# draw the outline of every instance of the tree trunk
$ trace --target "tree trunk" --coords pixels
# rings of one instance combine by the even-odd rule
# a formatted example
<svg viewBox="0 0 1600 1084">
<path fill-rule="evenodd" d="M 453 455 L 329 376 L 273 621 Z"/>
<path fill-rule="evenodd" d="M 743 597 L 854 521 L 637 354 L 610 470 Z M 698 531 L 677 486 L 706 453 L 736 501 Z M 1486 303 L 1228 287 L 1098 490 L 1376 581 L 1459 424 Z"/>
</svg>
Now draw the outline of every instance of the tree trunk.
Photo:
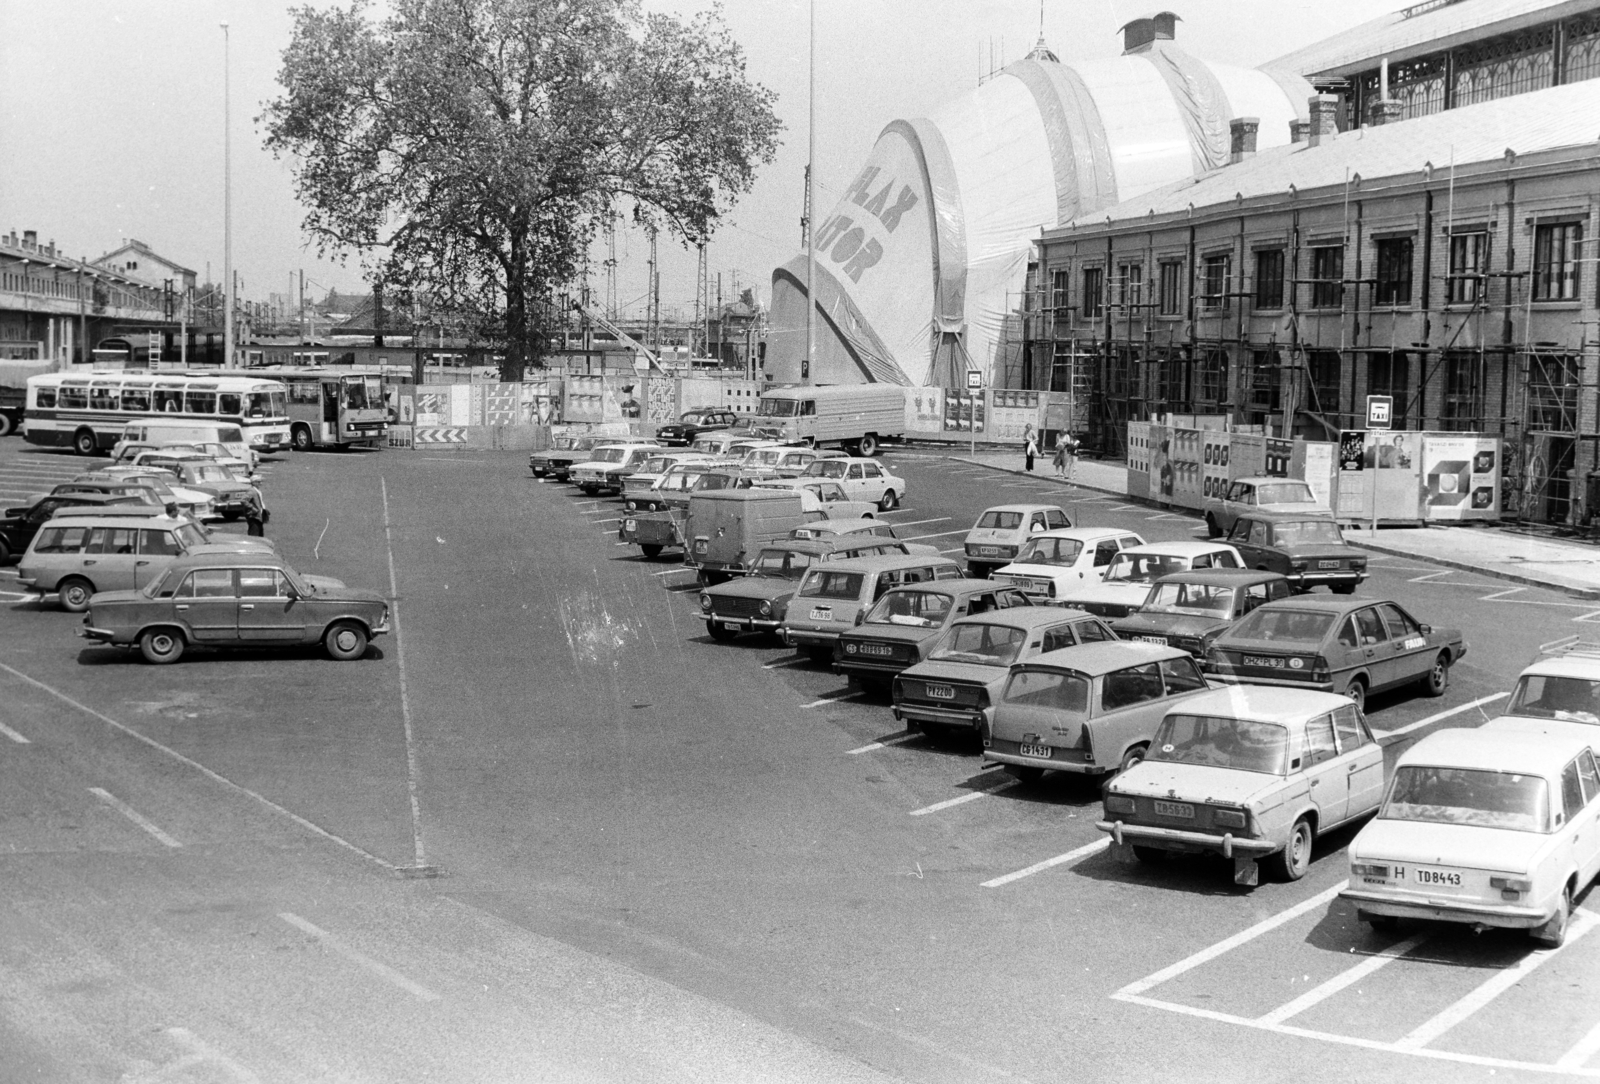
<svg viewBox="0 0 1600 1084">
<path fill-rule="evenodd" d="M 527 255 L 524 238 L 514 231 L 511 241 L 511 258 L 507 278 L 505 326 L 506 338 L 506 352 L 501 371 L 501 381 L 520 383 L 524 378 L 528 357 L 529 325 L 528 300 L 526 294 Z"/>
</svg>

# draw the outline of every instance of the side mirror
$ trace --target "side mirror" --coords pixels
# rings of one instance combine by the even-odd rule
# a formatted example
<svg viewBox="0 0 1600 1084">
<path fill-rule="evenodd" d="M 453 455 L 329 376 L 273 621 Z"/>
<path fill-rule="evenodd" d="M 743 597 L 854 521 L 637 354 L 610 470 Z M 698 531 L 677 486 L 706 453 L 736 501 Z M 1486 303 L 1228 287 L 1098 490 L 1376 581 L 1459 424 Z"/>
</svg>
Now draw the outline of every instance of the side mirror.
<svg viewBox="0 0 1600 1084">
<path fill-rule="evenodd" d="M 1425 635 L 1431 634 L 1433 630 L 1432 626 L 1428 624 L 1420 624 L 1420 631 Z"/>
</svg>

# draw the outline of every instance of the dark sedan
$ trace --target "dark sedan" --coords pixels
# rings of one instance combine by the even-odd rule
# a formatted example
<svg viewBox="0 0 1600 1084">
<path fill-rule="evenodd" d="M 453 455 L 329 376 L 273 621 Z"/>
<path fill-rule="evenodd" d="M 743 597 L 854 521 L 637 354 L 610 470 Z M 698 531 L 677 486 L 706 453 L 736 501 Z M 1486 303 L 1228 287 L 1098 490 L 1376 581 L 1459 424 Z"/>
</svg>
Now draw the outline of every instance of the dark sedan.
<svg viewBox="0 0 1600 1084">
<path fill-rule="evenodd" d="M 1318 585 L 1326 585 L 1336 594 L 1351 594 L 1366 577 L 1367 558 L 1365 553 L 1345 543 L 1336 523 L 1324 513 L 1254 513 L 1239 516 L 1225 540 L 1239 552 L 1248 568 L 1282 573 L 1296 590 L 1307 590 Z"/>
<path fill-rule="evenodd" d="M 665 424 L 657 428 L 655 436 L 662 444 L 680 446 L 689 444 L 701 433 L 732 428 L 738 420 L 738 415 L 731 411 L 718 409 L 685 411 L 678 421 Z"/>
<path fill-rule="evenodd" d="M 1235 622 L 1263 604 L 1290 596 L 1288 579 L 1277 573 L 1247 570 L 1201 569 L 1167 575 L 1155 580 L 1145 601 L 1132 613 L 1113 622 L 1112 627 L 1120 638 L 1180 647 L 1203 660 L 1213 640 Z"/>
</svg>

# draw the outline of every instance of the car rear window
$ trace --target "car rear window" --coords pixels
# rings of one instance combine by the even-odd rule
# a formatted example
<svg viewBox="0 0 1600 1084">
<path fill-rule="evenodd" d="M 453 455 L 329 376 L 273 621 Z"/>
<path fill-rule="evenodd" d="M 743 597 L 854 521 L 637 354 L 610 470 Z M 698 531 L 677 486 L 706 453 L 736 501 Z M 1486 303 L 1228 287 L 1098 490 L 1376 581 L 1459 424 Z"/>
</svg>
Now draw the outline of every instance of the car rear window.
<svg viewBox="0 0 1600 1084">
<path fill-rule="evenodd" d="M 1336 615 L 1324 612 L 1290 609 L 1258 609 L 1235 626 L 1227 636 L 1234 638 L 1268 641 L 1283 641 L 1297 643 L 1320 643 L 1334 623 Z"/>
<path fill-rule="evenodd" d="M 957 661 L 996 666 L 1007 666 L 1016 659 L 1027 638 L 1027 631 L 982 623 L 956 625 L 946 632 L 928 658 L 935 660 Z"/>
<path fill-rule="evenodd" d="M 952 596 L 938 592 L 907 590 L 895 590 L 883 596 L 873 607 L 865 619 L 864 624 L 882 624 L 920 628 L 936 628 L 944 624 L 954 606 Z"/>
<path fill-rule="evenodd" d="M 859 598 L 865 574 L 858 572 L 832 571 L 821 570 L 809 573 L 797 593 L 799 597 L 831 599 L 853 601 Z"/>
<path fill-rule="evenodd" d="M 1072 539 L 1036 538 L 1023 550 L 1016 563 L 1055 565 L 1073 565 L 1084 547 L 1081 541 Z"/>
<path fill-rule="evenodd" d="M 1009 678 L 1003 694 L 1005 703 L 1051 709 L 1078 714 L 1087 714 L 1091 682 L 1077 673 L 1054 670 L 1015 669 Z"/>
<path fill-rule="evenodd" d="M 1399 768 L 1379 817 L 1383 819 L 1469 825 L 1541 833 L 1549 832 L 1549 797 L 1547 783 L 1542 777 L 1494 770 L 1414 765 Z"/>
<path fill-rule="evenodd" d="M 1315 544 L 1338 545 L 1343 543 L 1342 536 L 1335 522 L 1324 520 L 1307 520 L 1276 523 L 1273 527 L 1275 539 L 1278 545 L 1287 546 Z"/>
<path fill-rule="evenodd" d="M 1281 725 L 1229 718 L 1170 713 L 1162 722 L 1146 755 L 1148 760 L 1224 767 L 1275 775 L 1284 774 L 1288 747 L 1288 730 Z"/>
<path fill-rule="evenodd" d="M 81 551 L 89 532 L 88 527 L 47 527 L 40 531 L 34 543 L 33 550 L 34 554 L 61 553 L 76 553 Z"/>
<path fill-rule="evenodd" d="M 999 511 L 991 510 L 983 513 L 976 525 L 977 529 L 1013 530 L 1020 526 L 1024 517 L 1024 513 L 1013 511 Z"/>
</svg>

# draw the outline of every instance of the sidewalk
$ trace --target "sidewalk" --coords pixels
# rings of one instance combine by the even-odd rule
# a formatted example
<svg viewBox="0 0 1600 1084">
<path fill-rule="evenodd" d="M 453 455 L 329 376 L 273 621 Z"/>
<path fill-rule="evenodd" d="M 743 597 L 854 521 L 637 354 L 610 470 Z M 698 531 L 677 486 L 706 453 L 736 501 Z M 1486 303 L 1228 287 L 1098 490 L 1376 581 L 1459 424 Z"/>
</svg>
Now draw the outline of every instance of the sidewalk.
<svg viewBox="0 0 1600 1084">
<path fill-rule="evenodd" d="M 1451 527 L 1425 527 L 1343 531 L 1351 544 L 1382 554 L 1411 558 L 1521 584 L 1550 588 L 1584 599 L 1600 599 L 1600 547 L 1533 537 L 1503 529 L 1471 526 Z M 1074 466 L 1072 486 L 1126 497 L 1127 485 L 1126 469 L 1122 463 L 1080 459 Z M 954 454 L 947 458 L 1026 477 L 1020 451 L 980 451 L 976 455 Z M 1033 477 L 1045 484 L 1067 485 L 1054 477 L 1049 457 L 1036 458 Z"/>
</svg>

